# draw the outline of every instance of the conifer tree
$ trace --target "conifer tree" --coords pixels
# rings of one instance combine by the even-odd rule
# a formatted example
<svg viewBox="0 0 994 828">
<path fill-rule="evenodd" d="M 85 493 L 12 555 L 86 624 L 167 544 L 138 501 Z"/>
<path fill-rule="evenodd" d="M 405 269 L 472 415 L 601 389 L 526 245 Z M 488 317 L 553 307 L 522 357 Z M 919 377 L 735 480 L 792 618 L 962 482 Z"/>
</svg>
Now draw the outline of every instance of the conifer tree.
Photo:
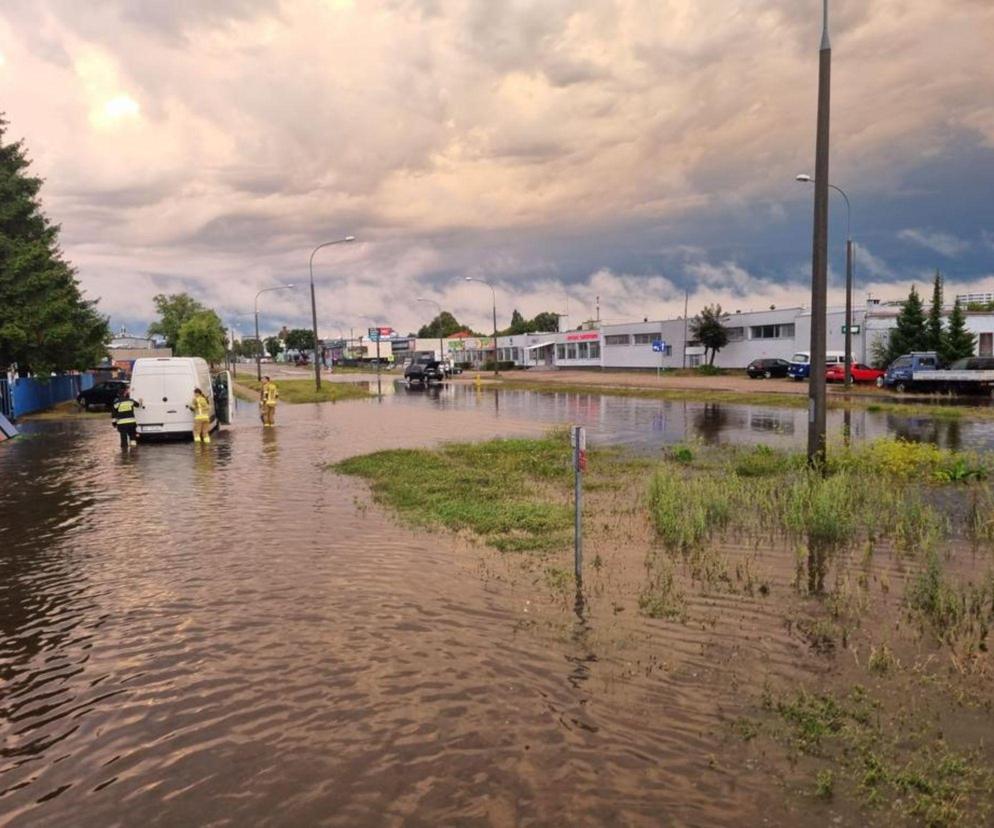
<svg viewBox="0 0 994 828">
<path fill-rule="evenodd" d="M 926 319 L 922 302 L 915 286 L 912 287 L 907 300 L 903 303 L 896 321 L 896 326 L 890 333 L 886 355 L 886 363 L 888 364 L 902 355 L 914 351 L 925 351 L 927 344 L 925 326 Z"/>
<path fill-rule="evenodd" d="M 956 360 L 974 355 L 976 336 L 968 331 L 965 324 L 965 314 L 959 301 L 957 300 L 950 315 L 947 329 L 943 335 L 942 347 L 939 352 L 941 361 L 947 366 Z"/>
<path fill-rule="evenodd" d="M 943 301 L 943 280 L 940 272 L 936 270 L 933 286 L 933 291 L 931 303 L 925 326 L 925 349 L 930 351 L 941 352 L 944 340 L 942 319 Z"/>
<path fill-rule="evenodd" d="M 65 259 L 58 245 L 59 226 L 52 224 L 42 212 L 38 196 L 43 182 L 27 173 L 29 162 L 22 142 L 3 143 L 7 123 L 0 115 L 0 370 L 16 363 L 20 371 L 30 370 L 37 374 L 93 367 L 103 356 L 110 336 L 107 321 L 95 308 L 96 302 L 84 298 L 72 267 Z"/>
</svg>

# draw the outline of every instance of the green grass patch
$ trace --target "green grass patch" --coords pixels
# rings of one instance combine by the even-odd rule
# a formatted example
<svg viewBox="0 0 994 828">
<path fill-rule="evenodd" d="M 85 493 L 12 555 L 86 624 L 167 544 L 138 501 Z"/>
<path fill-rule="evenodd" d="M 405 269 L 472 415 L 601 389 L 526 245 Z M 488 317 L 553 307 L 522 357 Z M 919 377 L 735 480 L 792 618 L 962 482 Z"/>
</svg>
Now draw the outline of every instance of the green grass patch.
<svg viewBox="0 0 994 828">
<path fill-rule="evenodd" d="M 335 402 L 369 397 L 370 393 L 367 385 L 363 383 L 344 383 L 323 381 L 319 392 L 315 389 L 314 379 L 276 380 L 281 402 L 292 404 L 326 402 Z M 234 381 L 236 396 L 248 400 L 257 400 L 262 385 L 259 381 L 240 376 Z"/>
<path fill-rule="evenodd" d="M 406 519 L 418 525 L 468 531 L 503 551 L 548 551 L 568 546 L 573 513 L 563 501 L 571 483 L 570 446 L 560 435 L 539 440 L 519 439 L 495 440 L 477 444 L 450 444 L 434 450 L 391 450 L 352 458 L 334 465 L 335 471 L 368 479 L 375 497 L 400 513 Z"/>
<path fill-rule="evenodd" d="M 868 808 L 883 812 L 886 816 L 931 826 L 984 825 L 991 812 L 991 795 L 994 790 L 994 776 L 977 752 L 962 752 L 950 748 L 939 733 L 918 716 L 908 725 L 904 708 L 889 713 L 858 684 L 845 693 L 812 693 L 804 689 L 766 700 L 765 705 L 783 725 L 773 733 L 791 749 L 816 759 L 810 791 L 818 798 L 837 798 L 841 788 Z"/>
</svg>

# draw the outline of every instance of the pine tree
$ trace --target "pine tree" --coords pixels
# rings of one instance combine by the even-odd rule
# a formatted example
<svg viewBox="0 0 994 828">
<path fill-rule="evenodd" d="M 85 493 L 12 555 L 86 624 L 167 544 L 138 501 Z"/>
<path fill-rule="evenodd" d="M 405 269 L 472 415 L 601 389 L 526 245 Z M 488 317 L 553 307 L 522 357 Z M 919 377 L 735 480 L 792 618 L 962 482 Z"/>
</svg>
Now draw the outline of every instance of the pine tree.
<svg viewBox="0 0 994 828">
<path fill-rule="evenodd" d="M 925 350 L 941 353 L 943 346 L 944 339 L 942 319 L 943 301 L 943 279 L 940 272 L 936 270 L 933 286 L 933 291 L 931 303 L 925 326 Z"/>
<path fill-rule="evenodd" d="M 927 349 L 927 344 L 925 326 L 926 319 L 922 302 L 915 286 L 912 287 L 907 300 L 903 303 L 896 321 L 896 327 L 891 330 L 887 350 L 887 364 L 904 354 L 914 351 L 922 351 Z"/>
<path fill-rule="evenodd" d="M 41 210 L 38 197 L 42 181 L 27 174 L 29 163 L 22 142 L 3 144 L 7 123 L 0 115 L 0 298 L 0 369 L 16 363 L 21 370 L 29 369 L 38 374 L 91 367 L 100 360 L 110 337 L 107 320 L 96 311 L 94 302 L 84 298 L 72 267 L 64 258 L 58 244 L 59 226 L 51 224 Z"/>
<path fill-rule="evenodd" d="M 941 361 L 947 366 L 956 360 L 974 355 L 976 337 L 966 329 L 965 321 L 965 314 L 959 301 L 957 300 L 950 315 L 947 329 L 944 333 L 941 348 L 939 352 Z"/>
</svg>

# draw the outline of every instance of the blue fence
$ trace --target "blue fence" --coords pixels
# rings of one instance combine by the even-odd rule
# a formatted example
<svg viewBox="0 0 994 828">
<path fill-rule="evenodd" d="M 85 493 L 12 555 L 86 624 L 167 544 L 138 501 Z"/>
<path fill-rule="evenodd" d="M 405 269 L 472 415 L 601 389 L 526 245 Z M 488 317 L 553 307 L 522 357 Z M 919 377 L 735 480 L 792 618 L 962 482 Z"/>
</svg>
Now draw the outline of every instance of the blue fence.
<svg viewBox="0 0 994 828">
<path fill-rule="evenodd" d="M 35 378 L 18 378 L 9 383 L 6 379 L 0 380 L 0 412 L 12 419 L 51 407 L 61 402 L 75 399 L 80 392 L 93 386 L 94 380 L 91 374 L 65 375 L 41 379 Z"/>
</svg>

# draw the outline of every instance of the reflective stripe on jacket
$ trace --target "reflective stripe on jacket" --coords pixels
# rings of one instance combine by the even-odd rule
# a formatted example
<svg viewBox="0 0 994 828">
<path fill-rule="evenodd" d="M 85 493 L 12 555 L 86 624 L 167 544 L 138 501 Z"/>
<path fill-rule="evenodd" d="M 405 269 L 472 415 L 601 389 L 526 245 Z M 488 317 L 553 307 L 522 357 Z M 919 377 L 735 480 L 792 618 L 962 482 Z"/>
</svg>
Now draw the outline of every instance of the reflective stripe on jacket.
<svg viewBox="0 0 994 828">
<path fill-rule="evenodd" d="M 209 412 L 210 404 L 206 396 L 195 395 L 191 407 L 194 412 L 194 420 L 201 421 L 205 421 L 209 420 Z"/>
<path fill-rule="evenodd" d="M 264 385 L 262 390 L 263 402 L 268 405 L 275 406 L 279 397 L 278 390 L 275 383 L 271 382 L 265 385 Z"/>
<path fill-rule="evenodd" d="M 123 399 L 115 401 L 113 405 L 113 417 L 115 425 L 128 425 L 136 423 L 134 412 L 136 405 L 135 401 L 130 399 Z"/>
</svg>

